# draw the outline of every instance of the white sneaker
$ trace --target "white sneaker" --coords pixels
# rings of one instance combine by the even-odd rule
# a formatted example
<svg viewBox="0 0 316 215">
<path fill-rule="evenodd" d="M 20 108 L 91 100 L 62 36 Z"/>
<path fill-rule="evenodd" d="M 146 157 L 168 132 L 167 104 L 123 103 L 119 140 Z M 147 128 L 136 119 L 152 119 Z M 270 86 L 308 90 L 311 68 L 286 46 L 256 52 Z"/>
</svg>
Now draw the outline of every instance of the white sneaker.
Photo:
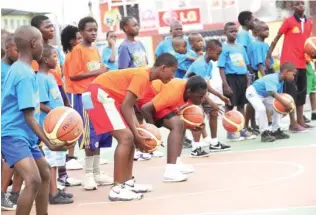
<svg viewBox="0 0 316 215">
<path fill-rule="evenodd" d="M 149 160 L 151 159 L 151 155 L 148 153 L 143 153 L 139 151 L 136 150 L 134 156 L 134 161 L 144 161 Z"/>
<path fill-rule="evenodd" d="M 153 189 L 152 185 L 142 184 L 137 184 L 136 185 L 135 180 L 133 177 L 132 179 L 124 183 L 124 187 L 125 185 L 126 189 L 128 189 L 136 193 L 144 193 L 151 192 Z"/>
<path fill-rule="evenodd" d="M 139 200 L 143 198 L 143 194 L 136 193 L 127 188 L 123 185 L 117 185 L 111 188 L 111 189 L 108 197 L 110 201 L 126 201 Z"/>
<path fill-rule="evenodd" d="M 65 182 L 65 186 L 69 187 L 76 186 L 80 186 L 82 183 L 82 181 L 71 177 L 67 177 Z"/>
<path fill-rule="evenodd" d="M 164 153 L 159 151 L 155 151 L 149 154 L 151 155 L 151 156 L 155 158 L 159 158 L 164 156 Z"/>
<path fill-rule="evenodd" d="M 57 186 L 58 190 L 62 190 L 60 191 L 65 190 L 65 186 L 61 185 L 58 181 L 57 183 Z"/>
<path fill-rule="evenodd" d="M 84 189 L 87 190 L 95 190 L 97 189 L 97 185 L 94 179 L 94 177 L 93 173 L 87 173 L 89 174 L 85 174 L 84 179 Z"/>
<path fill-rule="evenodd" d="M 108 163 L 108 160 L 104 159 L 100 159 L 100 165 L 104 165 Z"/>
<path fill-rule="evenodd" d="M 83 165 L 75 159 L 72 159 L 66 162 L 66 169 L 69 170 L 79 170 L 83 169 Z"/>
<path fill-rule="evenodd" d="M 177 164 L 181 173 L 183 174 L 187 174 L 195 172 L 194 171 L 194 167 L 192 165 L 184 164 Z"/>
<path fill-rule="evenodd" d="M 106 174 L 101 172 L 100 174 L 95 174 L 94 176 L 94 180 L 97 185 L 110 185 L 114 183 L 114 181 L 113 177 L 111 177 Z"/>
<path fill-rule="evenodd" d="M 164 175 L 164 182 L 182 182 L 188 180 L 188 177 L 182 173 L 180 172 L 182 171 L 178 170 L 170 171 L 166 168 Z"/>
</svg>

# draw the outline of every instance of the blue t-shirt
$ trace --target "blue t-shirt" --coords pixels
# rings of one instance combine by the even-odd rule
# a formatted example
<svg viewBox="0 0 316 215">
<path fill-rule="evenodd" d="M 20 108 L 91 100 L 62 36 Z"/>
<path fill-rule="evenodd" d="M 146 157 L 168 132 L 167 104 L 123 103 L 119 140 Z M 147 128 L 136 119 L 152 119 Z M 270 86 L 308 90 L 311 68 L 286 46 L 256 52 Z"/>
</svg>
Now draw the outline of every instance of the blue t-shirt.
<svg viewBox="0 0 316 215">
<path fill-rule="evenodd" d="M 1 61 L 1 91 L 3 88 L 4 82 L 10 68 L 10 65 L 9 65 L 2 60 Z"/>
<path fill-rule="evenodd" d="M 39 95 L 38 82 L 37 77 L 33 70 L 31 66 L 20 61 L 16 61 L 11 67 L 3 87 L 2 96 L 2 104 L 1 111 L 2 115 L 1 122 L 2 137 L 7 136 L 14 136 L 32 143 L 37 143 L 38 138 L 32 130 L 28 125 L 25 120 L 23 111 L 24 109 L 33 108 L 34 110 L 34 116 L 37 121 L 39 121 L 40 111 Z"/>
<path fill-rule="evenodd" d="M 268 92 L 272 92 L 273 91 L 278 93 L 282 93 L 283 91 L 283 87 L 284 83 L 285 82 L 280 80 L 279 73 L 273 73 L 275 74 L 271 74 L 264 76 L 261 78 L 255 81 L 252 85 L 256 90 L 259 95 L 264 97 L 268 95 Z"/>
<path fill-rule="evenodd" d="M 206 80 L 210 80 L 212 78 L 212 74 L 213 66 L 211 61 L 207 62 L 205 59 L 205 56 L 200 56 L 196 61 L 192 63 L 192 64 L 188 70 L 185 76 L 187 77 L 188 74 L 192 72 L 193 72 L 197 75 L 201 76 L 202 77 Z"/>
<path fill-rule="evenodd" d="M 63 100 L 56 81 L 53 75 L 40 72 L 37 74 L 37 78 L 39 82 L 39 87 L 40 103 L 43 103 L 47 105 L 52 109 L 56 108 L 57 107 L 64 106 Z M 46 113 L 42 111 L 40 113 L 40 123 L 43 127 L 44 120 L 47 114 L 48 113 Z"/>
<path fill-rule="evenodd" d="M 64 55 L 59 48 L 56 48 L 56 49 L 58 56 L 59 63 L 61 66 L 64 65 L 64 59 L 65 61 L 64 56 Z"/>
<path fill-rule="evenodd" d="M 193 57 L 197 58 L 198 56 L 198 54 L 191 50 L 188 50 L 186 54 L 180 54 L 174 51 L 170 54 L 173 54 L 176 58 L 178 62 L 178 68 L 175 74 L 175 77 L 178 78 L 183 78 L 186 72 L 192 64 L 194 61 L 186 59 L 189 57 Z"/>
<path fill-rule="evenodd" d="M 137 41 L 131 42 L 127 40 L 124 40 L 120 45 L 118 51 L 118 68 L 121 69 L 140 67 L 142 67 L 147 66 L 148 62 L 147 56 L 145 48 L 141 42 Z"/>
<path fill-rule="evenodd" d="M 219 55 L 218 66 L 220 68 L 224 68 L 226 76 L 227 74 L 231 74 L 242 75 L 247 74 L 248 71 L 247 66 L 249 63 L 248 57 L 245 49 L 243 45 L 239 44 L 230 44 L 224 43 L 222 48 L 222 52 L 220 56 Z"/>
<path fill-rule="evenodd" d="M 255 70 L 259 70 L 258 69 L 259 64 L 262 64 L 265 69 L 265 60 L 269 50 L 269 46 L 267 43 L 257 40 L 255 40 L 248 48 L 247 50 L 251 67 Z M 270 59 L 271 61 L 271 67 L 273 66 L 274 62 L 274 61 L 271 55 Z"/>
<path fill-rule="evenodd" d="M 238 33 L 237 37 L 236 42 L 243 45 L 247 50 L 248 48 L 251 44 L 251 43 L 255 41 L 255 38 L 251 35 L 249 31 L 247 31 L 244 29 L 243 29 Z"/>
<path fill-rule="evenodd" d="M 110 62 L 110 60 L 112 53 L 112 48 L 108 47 L 105 47 L 103 50 L 102 55 L 102 59 L 104 64 L 108 66 L 109 70 L 117 70 L 118 68 L 118 66 L 117 61 L 112 62 L 111 60 Z"/>
<path fill-rule="evenodd" d="M 172 38 L 173 37 L 169 36 L 164 39 L 164 40 L 160 42 L 156 49 L 155 54 L 157 56 L 158 56 L 164 53 L 170 53 L 174 52 L 174 50 L 172 44 Z M 187 50 L 192 50 L 191 46 L 187 37 L 184 36 L 184 38 L 187 43 Z"/>
</svg>

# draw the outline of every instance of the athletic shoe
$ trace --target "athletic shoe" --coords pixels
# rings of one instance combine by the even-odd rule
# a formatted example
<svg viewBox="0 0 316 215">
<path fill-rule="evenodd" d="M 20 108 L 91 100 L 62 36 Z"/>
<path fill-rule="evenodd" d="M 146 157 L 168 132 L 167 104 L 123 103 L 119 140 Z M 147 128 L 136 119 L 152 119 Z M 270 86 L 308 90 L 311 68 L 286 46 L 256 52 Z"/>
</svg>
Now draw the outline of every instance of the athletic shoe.
<svg viewBox="0 0 316 215">
<path fill-rule="evenodd" d="M 134 154 L 134 161 L 144 161 L 149 160 L 151 159 L 151 155 L 148 153 L 143 153 L 137 150 L 136 150 Z"/>
<path fill-rule="evenodd" d="M 239 134 L 241 133 L 227 133 L 227 140 L 231 142 L 237 142 L 245 140 L 245 137 L 243 137 Z"/>
<path fill-rule="evenodd" d="M 66 164 L 66 169 L 69 170 L 79 170 L 83 169 L 83 165 L 77 160 L 75 159 L 71 159 L 67 161 Z"/>
<path fill-rule="evenodd" d="M 255 135 L 258 136 L 260 135 L 260 133 L 259 129 L 255 128 L 249 128 L 247 129 Z"/>
<path fill-rule="evenodd" d="M 164 182 L 180 182 L 187 181 L 188 179 L 187 175 L 183 174 L 181 171 L 177 170 L 171 171 L 166 168 L 164 175 Z"/>
<path fill-rule="evenodd" d="M 9 200 L 14 204 L 17 205 L 17 203 L 20 193 L 18 192 L 11 192 L 9 196 Z"/>
<path fill-rule="evenodd" d="M 191 151 L 190 157 L 197 158 L 208 157 L 209 155 L 210 154 L 201 148 L 203 147 L 197 147 L 197 148 Z"/>
<path fill-rule="evenodd" d="M 139 200 L 143 198 L 143 194 L 137 193 L 134 192 L 127 188 L 126 187 L 125 185 L 115 185 L 117 186 L 113 186 L 111 189 L 108 197 L 110 201 L 126 201 Z"/>
<path fill-rule="evenodd" d="M 273 137 L 270 131 L 264 131 L 261 135 L 261 142 L 274 142 L 276 139 L 274 136 Z"/>
<path fill-rule="evenodd" d="M 177 165 L 179 169 L 182 174 L 186 174 L 193 173 L 194 171 L 194 167 L 192 165 L 184 164 L 177 164 Z"/>
<path fill-rule="evenodd" d="M 113 177 L 111 177 L 106 174 L 101 172 L 100 174 L 95 174 L 94 176 L 94 180 L 97 185 L 111 185 L 115 182 L 114 181 Z"/>
<path fill-rule="evenodd" d="M 293 133 L 304 133 L 309 132 L 309 130 L 299 125 L 298 125 L 294 128 L 290 126 L 289 129 L 289 131 Z"/>
<path fill-rule="evenodd" d="M 289 139 L 290 137 L 290 135 L 286 134 L 280 129 L 278 129 L 278 130 L 272 133 L 272 136 L 276 138 L 274 139 L 280 139 L 278 140 L 283 139 Z"/>
<path fill-rule="evenodd" d="M 183 144 L 183 148 L 192 148 L 192 141 L 186 137 L 185 136 Z"/>
<path fill-rule="evenodd" d="M 100 161 L 100 165 L 104 165 L 108 163 L 108 160 L 104 159 L 101 158 Z"/>
<path fill-rule="evenodd" d="M 68 187 L 76 186 L 80 186 L 82 183 L 81 181 L 71 177 L 68 176 L 64 178 L 58 178 L 58 180 L 57 180 L 60 185 Z"/>
<path fill-rule="evenodd" d="M 97 189 L 97 185 L 94 179 L 94 177 L 93 173 L 87 173 L 88 174 L 85 174 L 84 179 L 84 183 L 83 183 L 85 191 L 86 190 L 95 190 Z"/>
<path fill-rule="evenodd" d="M 58 191 L 61 193 L 59 194 L 66 198 L 71 198 L 69 199 L 73 198 L 73 194 L 72 193 L 68 193 L 67 191 L 67 193 L 63 190 Z"/>
<path fill-rule="evenodd" d="M 311 120 L 314 120 L 312 121 L 316 120 L 316 113 L 312 113 L 311 116 Z"/>
<path fill-rule="evenodd" d="M 58 192 L 55 196 L 49 196 L 49 203 L 52 204 L 69 204 L 73 203 L 73 199 L 67 197 L 59 191 Z"/>
<path fill-rule="evenodd" d="M 4 192 L 1 192 L 1 210 L 8 211 L 12 211 L 16 210 L 17 205 L 11 202 L 9 198 L 9 194 Z"/>
<path fill-rule="evenodd" d="M 304 122 L 306 123 L 310 123 L 312 121 L 310 120 L 306 117 L 305 116 L 304 114 L 303 116 Z"/>
<path fill-rule="evenodd" d="M 252 133 L 249 129 L 244 129 L 240 131 L 240 132 L 241 137 L 243 137 L 248 140 L 255 139 L 257 136 Z"/>
<path fill-rule="evenodd" d="M 210 143 L 209 148 L 210 152 L 218 152 L 225 151 L 229 151 L 231 150 L 231 146 L 218 142 L 216 145 L 211 145 Z"/>
<path fill-rule="evenodd" d="M 164 155 L 164 153 L 159 151 L 155 151 L 150 153 L 151 157 L 158 158 L 165 156 Z"/>
<path fill-rule="evenodd" d="M 126 189 L 130 189 L 132 191 L 136 193 L 144 193 L 151 192 L 153 189 L 152 185 L 142 184 L 136 184 L 135 181 L 134 176 L 133 178 L 124 183 L 124 185 Z"/>
</svg>

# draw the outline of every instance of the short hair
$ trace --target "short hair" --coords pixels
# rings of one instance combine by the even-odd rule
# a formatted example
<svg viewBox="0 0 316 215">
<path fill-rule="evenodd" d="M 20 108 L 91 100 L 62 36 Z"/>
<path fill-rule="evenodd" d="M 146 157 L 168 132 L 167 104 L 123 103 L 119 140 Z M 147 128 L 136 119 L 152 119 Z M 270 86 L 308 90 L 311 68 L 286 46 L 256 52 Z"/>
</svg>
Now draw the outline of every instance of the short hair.
<svg viewBox="0 0 316 215">
<path fill-rule="evenodd" d="M 106 39 L 108 39 L 108 38 L 110 34 L 110 33 L 114 33 L 116 31 L 111 30 L 107 32 L 106 35 Z"/>
<path fill-rule="evenodd" d="M 254 24 L 254 29 L 252 30 L 256 32 L 260 31 L 260 29 L 261 25 L 266 24 L 265 22 L 261 21 L 257 21 L 255 25 Z"/>
<path fill-rule="evenodd" d="M 132 16 L 125 16 L 124 18 L 123 16 L 120 22 L 120 29 L 124 31 L 124 28 L 127 24 L 128 26 L 128 24 L 132 19 L 136 19 Z"/>
<path fill-rule="evenodd" d="M 192 43 L 192 39 L 193 37 L 201 35 L 201 34 L 197 32 L 192 32 L 194 33 L 190 33 L 188 37 L 190 43 L 191 41 Z"/>
<path fill-rule="evenodd" d="M 173 38 L 172 39 L 172 45 L 175 46 L 179 45 L 181 43 L 186 43 L 185 39 L 182 37 L 175 37 Z"/>
<path fill-rule="evenodd" d="M 63 50 L 65 53 L 70 52 L 72 48 L 70 42 L 71 40 L 76 39 L 76 35 L 79 31 L 78 27 L 70 25 L 68 25 L 62 30 L 61 35 L 61 42 L 63 49 Z"/>
<path fill-rule="evenodd" d="M 280 68 L 280 70 L 281 72 L 285 70 L 292 71 L 296 71 L 296 68 L 294 64 L 290 62 L 286 62 L 282 64 Z"/>
<path fill-rule="evenodd" d="M 79 31 L 84 31 L 85 27 L 87 23 L 96 23 L 97 25 L 97 21 L 92 17 L 88 16 L 89 17 L 85 17 L 81 19 L 80 20 L 78 24 L 78 27 Z"/>
<path fill-rule="evenodd" d="M 232 22 L 227 22 L 224 27 L 224 31 L 226 31 L 229 27 L 234 26 L 236 26 L 236 23 Z"/>
<path fill-rule="evenodd" d="M 248 21 L 250 20 L 252 15 L 253 15 L 253 13 L 249 11 L 243 11 L 239 13 L 238 18 L 238 22 L 241 23 L 239 24 L 243 26 L 247 24 L 247 20 Z"/>
<path fill-rule="evenodd" d="M 222 47 L 222 45 L 220 41 L 216 39 L 209 39 L 211 40 L 207 40 L 206 43 L 206 49 L 208 49 L 218 47 Z"/>
<path fill-rule="evenodd" d="M 198 75 L 197 75 L 190 77 L 187 81 L 186 86 L 186 90 L 189 89 L 190 89 L 191 92 L 195 92 L 201 89 L 205 90 L 206 88 L 207 90 L 207 84 L 204 78 Z"/>
<path fill-rule="evenodd" d="M 158 67 L 164 65 L 168 67 L 178 66 L 176 65 L 178 65 L 178 61 L 177 60 L 172 54 L 168 53 L 164 53 L 160 55 L 159 55 L 156 60 L 154 64 L 154 67 Z"/>
<path fill-rule="evenodd" d="M 56 50 L 53 46 L 48 44 L 44 44 L 43 49 L 43 51 L 42 58 L 47 57 L 49 57 L 51 53 L 56 51 Z"/>
<path fill-rule="evenodd" d="M 35 27 L 35 28 L 39 29 L 43 21 L 48 20 L 50 19 L 46 16 L 44 15 L 37 15 L 35 16 L 31 19 L 31 26 Z"/>
</svg>

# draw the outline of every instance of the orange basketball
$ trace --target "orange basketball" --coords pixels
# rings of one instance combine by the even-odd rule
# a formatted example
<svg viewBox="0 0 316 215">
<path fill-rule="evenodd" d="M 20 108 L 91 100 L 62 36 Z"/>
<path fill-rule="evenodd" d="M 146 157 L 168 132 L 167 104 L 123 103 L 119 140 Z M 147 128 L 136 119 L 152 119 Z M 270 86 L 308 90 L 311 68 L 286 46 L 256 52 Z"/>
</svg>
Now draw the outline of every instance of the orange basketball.
<svg viewBox="0 0 316 215">
<path fill-rule="evenodd" d="M 44 131 L 47 137 L 53 144 L 60 145 L 68 144 L 77 141 L 82 134 L 83 130 L 83 122 L 81 117 L 77 111 L 71 108 L 67 107 L 57 107 L 49 112 L 46 117 L 44 121 Z"/>
<path fill-rule="evenodd" d="M 244 127 L 245 120 L 243 115 L 238 111 L 233 110 L 224 114 L 222 120 L 223 127 L 224 127 L 226 131 L 233 133 L 241 131 Z"/>
<path fill-rule="evenodd" d="M 149 153 L 155 151 L 162 142 L 161 137 L 161 135 L 159 130 L 155 125 L 146 123 L 141 125 L 139 126 L 141 127 L 137 128 L 139 135 L 146 138 L 150 138 L 150 140 L 144 140 L 142 144 L 147 147 L 143 147 L 148 149 L 147 150 L 141 152 Z"/>
<path fill-rule="evenodd" d="M 289 113 L 286 109 L 284 105 L 280 102 L 278 100 L 274 99 L 273 102 L 273 106 L 274 108 L 278 113 L 283 114 L 285 115 Z M 295 108 L 295 103 L 293 97 L 291 95 L 284 93 L 280 95 L 283 96 L 281 97 L 287 101 L 287 102 L 291 104 L 292 109 L 289 111 L 292 112 Z"/>
<path fill-rule="evenodd" d="M 179 112 L 180 117 L 184 122 L 184 124 L 185 128 L 192 129 L 196 127 L 196 126 L 200 126 L 204 121 L 204 115 L 203 111 L 201 107 L 196 105 L 190 105 L 183 107 Z"/>
<path fill-rule="evenodd" d="M 305 53 L 310 56 L 316 56 L 316 37 L 309 37 L 305 42 L 304 49 Z"/>
</svg>

